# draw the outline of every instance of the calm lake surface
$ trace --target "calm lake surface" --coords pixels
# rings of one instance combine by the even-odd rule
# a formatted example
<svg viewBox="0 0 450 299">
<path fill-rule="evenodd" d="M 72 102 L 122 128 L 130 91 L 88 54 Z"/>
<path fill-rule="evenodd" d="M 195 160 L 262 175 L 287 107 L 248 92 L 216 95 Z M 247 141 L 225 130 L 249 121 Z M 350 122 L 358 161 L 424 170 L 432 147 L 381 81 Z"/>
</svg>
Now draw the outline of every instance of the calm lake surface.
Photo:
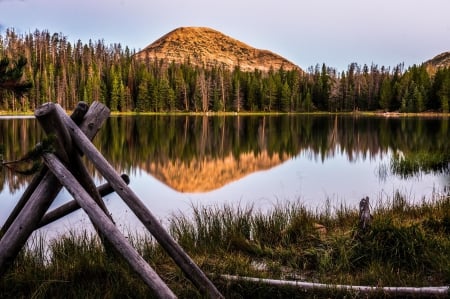
<svg viewBox="0 0 450 299">
<path fill-rule="evenodd" d="M 395 118 L 328 115 L 324 116 L 282 115 L 276 116 L 142 116 L 110 117 L 94 140 L 96 146 L 118 172 L 129 174 L 131 181 L 130 186 L 155 215 L 165 223 L 172 213 L 190 213 L 192 205 L 239 206 L 253 205 L 255 209 L 265 210 L 285 201 L 300 202 L 313 209 L 323 209 L 327 204 L 336 207 L 342 204 L 352 207 L 357 207 L 362 197 L 369 196 L 374 207 L 378 202 L 392 199 L 395 192 L 399 191 L 412 201 L 418 202 L 449 190 L 448 160 L 436 167 L 422 167 L 406 173 L 396 171 L 395 162 L 402 159 L 413 160 L 442 155 L 448 156 L 450 149 L 449 118 Z M 20 118 L 0 117 L 0 143 L 4 148 L 4 160 L 10 161 L 19 158 L 45 137 L 35 118 Z M 0 175 L 0 226 L 4 223 L 31 178 L 18 175 L 4 169 Z M 116 222 L 125 232 L 138 232 L 142 227 L 128 208 L 115 193 L 105 197 L 106 204 Z M 41 229 L 39 233 L 55 236 L 77 228 L 91 228 L 90 223 L 84 212 L 79 211 Z M 55 207 L 71 199 L 68 192 L 63 190 L 51 207 Z M 97 184 L 105 183 L 103 179 L 93 171 Z"/>
</svg>

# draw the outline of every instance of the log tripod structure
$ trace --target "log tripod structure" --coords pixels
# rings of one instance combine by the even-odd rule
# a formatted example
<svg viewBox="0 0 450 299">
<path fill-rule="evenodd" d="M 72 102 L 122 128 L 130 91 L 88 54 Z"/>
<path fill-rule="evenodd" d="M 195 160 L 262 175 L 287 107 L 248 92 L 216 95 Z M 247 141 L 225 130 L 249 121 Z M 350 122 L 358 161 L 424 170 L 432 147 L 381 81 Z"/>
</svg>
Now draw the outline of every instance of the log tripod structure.
<svg viewBox="0 0 450 299">
<path fill-rule="evenodd" d="M 0 276 L 5 273 L 27 241 L 33 231 L 79 208 L 86 212 L 97 231 L 106 248 L 111 248 L 123 257 L 159 298 L 176 298 L 176 296 L 145 260 L 139 254 L 115 225 L 102 199 L 105 194 L 115 191 L 129 207 L 148 230 L 201 293 L 210 298 L 224 298 L 216 287 L 164 228 L 128 185 L 128 177 L 117 173 L 91 142 L 110 113 L 109 109 L 98 101 L 89 106 L 81 101 L 70 117 L 65 112 L 59 104 L 47 103 L 35 109 L 35 116 L 47 135 L 56 135 L 55 153 L 49 152 L 43 153 L 44 167 L 32 180 L 1 229 L 0 236 Z M 85 155 L 108 183 L 97 188 L 81 160 L 81 155 Z M 74 200 L 52 211 L 46 212 L 63 186 L 72 194 Z"/>
</svg>

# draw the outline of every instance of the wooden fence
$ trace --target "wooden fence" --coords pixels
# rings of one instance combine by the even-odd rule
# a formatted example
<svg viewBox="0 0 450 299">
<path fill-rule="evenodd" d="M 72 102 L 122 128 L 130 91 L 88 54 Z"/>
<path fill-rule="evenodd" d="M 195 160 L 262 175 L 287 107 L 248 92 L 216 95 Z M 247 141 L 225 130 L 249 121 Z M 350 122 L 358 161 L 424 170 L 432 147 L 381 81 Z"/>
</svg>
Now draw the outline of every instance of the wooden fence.
<svg viewBox="0 0 450 299">
<path fill-rule="evenodd" d="M 104 195 L 114 191 L 121 197 L 138 218 L 196 287 L 206 296 L 213 298 L 223 298 L 223 296 L 209 279 L 168 233 L 128 185 L 129 180 L 126 175 L 120 176 L 100 153 L 91 142 L 111 112 L 102 103 L 94 102 L 90 107 L 81 101 L 70 117 L 65 112 L 58 104 L 46 103 L 36 109 L 35 116 L 47 135 L 56 135 L 55 151 L 42 153 L 45 167 L 34 177 L 1 229 L 0 250 L 0 276 L 5 273 L 27 241 L 33 231 L 79 208 L 86 212 L 104 243 L 106 249 L 111 250 L 112 254 L 120 254 L 140 276 L 143 280 L 159 298 L 176 298 L 176 296 L 158 275 L 129 242 L 116 226 L 102 199 Z M 97 188 L 82 161 L 81 155 L 86 156 L 108 183 Z M 62 187 L 66 188 L 75 200 L 47 213 L 50 206 Z"/>
</svg>

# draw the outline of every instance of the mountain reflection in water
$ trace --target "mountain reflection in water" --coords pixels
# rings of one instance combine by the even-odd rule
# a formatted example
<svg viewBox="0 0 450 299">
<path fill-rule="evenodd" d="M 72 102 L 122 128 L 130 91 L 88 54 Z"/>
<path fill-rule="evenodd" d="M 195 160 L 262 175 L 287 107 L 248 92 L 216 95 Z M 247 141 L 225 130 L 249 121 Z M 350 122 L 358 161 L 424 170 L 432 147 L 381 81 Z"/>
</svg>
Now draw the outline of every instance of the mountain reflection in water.
<svg viewBox="0 0 450 299">
<path fill-rule="evenodd" d="M 355 206 L 364 195 L 376 199 L 391 196 L 397 188 L 413 200 L 420 200 L 449 186 L 448 163 L 450 148 L 448 118 L 394 118 L 326 115 L 321 116 L 301 115 L 254 116 L 171 116 L 165 115 L 147 116 L 114 116 L 109 119 L 94 140 L 96 146 L 118 172 L 130 174 L 130 185 L 155 215 L 163 219 L 176 210 L 189 211 L 189 204 L 254 204 L 256 209 L 271 205 L 276 201 L 299 200 L 312 207 L 323 205 L 326 199 L 334 199 Z M 0 141 L 5 150 L 4 160 L 13 160 L 21 156 L 43 138 L 42 131 L 34 119 L 1 118 L 0 123 L 1 136 Z M 5 219 L 31 178 L 15 175 L 3 169 L 0 179 L 0 226 Z M 418 169 L 417 175 L 406 177 L 391 171 L 391 159 L 400 152 L 403 157 L 412 157 L 442 153 L 439 157 L 447 161 L 441 169 L 427 168 Z M 106 200 L 113 217 L 126 219 L 131 213 L 116 195 L 109 195 Z M 68 200 L 69 196 L 63 192 L 57 199 L 54 206 Z M 91 169 L 98 183 L 103 183 L 102 179 Z M 67 218 L 74 222 L 79 212 Z"/>
</svg>

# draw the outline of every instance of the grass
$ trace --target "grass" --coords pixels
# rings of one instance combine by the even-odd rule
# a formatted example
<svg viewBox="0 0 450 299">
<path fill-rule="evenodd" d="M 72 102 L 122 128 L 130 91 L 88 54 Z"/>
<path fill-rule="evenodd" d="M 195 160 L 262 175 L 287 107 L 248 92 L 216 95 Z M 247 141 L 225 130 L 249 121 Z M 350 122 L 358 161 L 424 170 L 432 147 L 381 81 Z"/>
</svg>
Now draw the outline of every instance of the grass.
<svg viewBox="0 0 450 299">
<path fill-rule="evenodd" d="M 329 205 L 318 211 L 309 210 L 299 203 L 278 204 L 268 212 L 256 211 L 253 206 L 194 206 L 190 215 L 180 214 L 172 216 L 168 230 L 227 298 L 320 298 L 324 297 L 353 298 L 359 294 L 332 289 L 312 291 L 299 290 L 292 287 L 275 287 L 252 282 L 232 282 L 221 279 L 218 274 L 227 274 L 274 279 L 300 280 L 333 284 L 422 287 L 450 285 L 450 195 L 436 196 L 419 204 L 410 204 L 406 198 L 397 192 L 388 201 L 375 203 L 372 212 L 373 217 L 369 230 L 361 231 L 358 227 L 358 209 L 342 205 L 333 210 Z M 35 237 L 28 248 L 23 250 L 11 269 L 0 280 L 0 298 L 152 298 L 150 290 L 121 258 L 107 256 L 97 236 L 82 232 L 74 232 L 54 241 L 47 247 L 42 237 Z M 135 233 L 128 238 L 133 245 L 180 298 L 203 298 L 150 235 Z M 386 294 L 378 293 L 371 296 L 385 298 Z"/>
<path fill-rule="evenodd" d="M 418 152 L 416 153 L 410 153 L 406 156 L 402 156 L 398 154 L 396 154 L 392 157 L 390 165 L 391 171 L 392 173 L 397 174 L 404 178 L 412 177 L 418 174 L 434 172 L 439 173 L 445 173 L 449 172 L 450 162 L 450 153 L 446 152 Z"/>
</svg>

